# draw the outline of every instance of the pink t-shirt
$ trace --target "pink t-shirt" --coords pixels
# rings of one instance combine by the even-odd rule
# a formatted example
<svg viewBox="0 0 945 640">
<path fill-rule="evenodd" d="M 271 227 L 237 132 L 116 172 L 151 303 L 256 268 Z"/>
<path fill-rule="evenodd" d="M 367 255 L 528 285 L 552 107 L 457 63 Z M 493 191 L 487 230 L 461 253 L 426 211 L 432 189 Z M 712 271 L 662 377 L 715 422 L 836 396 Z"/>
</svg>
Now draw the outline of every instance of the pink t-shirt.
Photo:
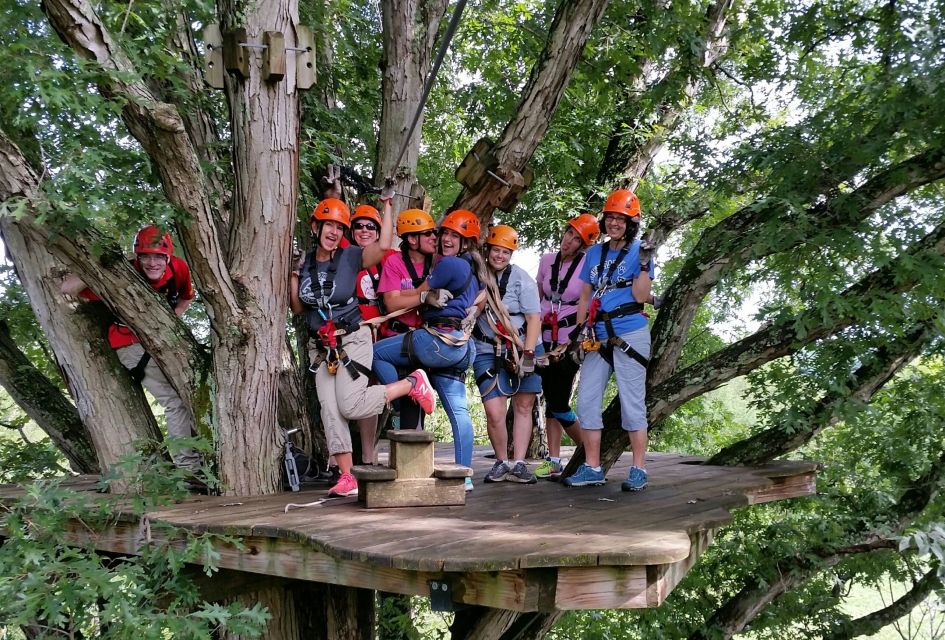
<svg viewBox="0 0 945 640">
<path fill-rule="evenodd" d="M 583 253 L 577 256 L 577 263 L 561 294 L 560 301 L 560 308 L 556 305 L 559 323 L 568 318 L 571 327 L 559 327 L 557 339 L 558 344 L 568 342 L 575 328 L 573 315 L 575 315 L 583 284 L 579 277 L 583 267 L 584 257 Z M 538 284 L 541 303 L 541 316 L 543 323 L 542 341 L 551 342 L 551 332 L 545 321 L 552 308 L 552 288 L 551 283 L 552 267 L 558 254 L 556 252 L 543 255 L 540 260 L 536 279 Z M 560 264 L 558 271 L 558 288 L 564 285 L 567 274 L 571 271 L 572 260 Z"/>
<path fill-rule="evenodd" d="M 410 291 L 418 288 L 414 284 L 404 261 L 402 253 L 399 252 L 391 255 L 385 260 L 378 289 L 380 295 L 392 291 Z M 419 327 L 423 324 L 418 310 L 414 310 L 395 318 L 410 327 Z M 424 261 L 412 263 L 417 275 L 423 275 L 424 269 Z"/>
</svg>

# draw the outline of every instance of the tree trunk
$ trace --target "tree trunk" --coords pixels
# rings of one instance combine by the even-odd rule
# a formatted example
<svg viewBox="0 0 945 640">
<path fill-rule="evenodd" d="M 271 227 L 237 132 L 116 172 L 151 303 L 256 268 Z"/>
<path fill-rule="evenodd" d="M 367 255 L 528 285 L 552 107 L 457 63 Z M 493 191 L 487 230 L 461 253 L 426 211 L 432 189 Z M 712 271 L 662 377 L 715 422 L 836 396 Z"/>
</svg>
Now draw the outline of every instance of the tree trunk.
<svg viewBox="0 0 945 640">
<path fill-rule="evenodd" d="M 100 469 L 90 435 L 82 422 L 77 410 L 62 393 L 40 370 L 35 367 L 13 341 L 6 322 L 0 320 L 0 383 L 11 397 L 48 436 L 66 458 L 74 471 L 85 474 L 99 473 Z"/>
<path fill-rule="evenodd" d="M 560 612 L 551 614 L 535 612 L 521 613 L 513 611 L 476 606 L 463 608 L 456 612 L 453 624 L 450 626 L 451 640 L 538 640 L 544 637 L 560 616 Z"/>
<path fill-rule="evenodd" d="M 328 637 L 334 640 L 372 640 L 374 636 L 375 618 L 375 593 L 371 590 L 329 584 L 326 602 L 326 613 Z"/>
<path fill-rule="evenodd" d="M 492 151 L 498 163 L 494 173 L 507 183 L 514 186 L 522 184 L 522 173 L 545 134 L 587 41 L 607 6 L 610 0 L 562 0 L 556 11 L 545 46 L 533 67 L 515 115 L 506 127 Z M 463 189 L 454 203 L 454 208 L 469 209 L 477 214 L 485 227 L 492 218 L 494 209 L 508 196 L 510 187 L 495 178 L 490 178 L 474 190 Z"/>
<path fill-rule="evenodd" d="M 394 177 L 398 193 L 409 194 L 416 179 L 416 169 L 419 155 L 423 117 L 419 119 L 410 139 L 406 140 L 407 131 L 420 103 L 424 84 L 431 67 L 431 55 L 441 20 L 448 5 L 447 0 L 381 0 L 383 55 L 381 62 L 382 78 L 382 101 L 374 179 L 376 184 L 381 185 L 385 177 Z M 408 208 L 420 208 L 422 203 L 398 195 L 393 202 L 395 212 Z M 401 149 L 406 143 L 406 149 L 399 163 L 395 166 Z"/>
<path fill-rule="evenodd" d="M 76 403 L 79 416 L 87 429 L 96 453 L 99 468 L 106 472 L 123 456 L 133 452 L 137 442 L 160 440 L 161 436 L 143 392 L 132 382 L 105 339 L 101 324 L 85 314 L 77 313 L 59 292 L 59 283 L 65 267 L 52 257 L 41 242 L 28 242 L 10 217 L 0 217 L 0 232 L 13 260 L 38 321 L 53 348 L 62 374 Z M 1 199 L 9 197 L 0 192 Z"/>
<path fill-rule="evenodd" d="M 298 196 L 299 99 L 295 86 L 295 56 L 286 55 L 286 76 L 278 83 L 269 83 L 260 78 L 260 57 L 249 56 L 249 78 L 228 75 L 226 86 L 230 109 L 235 180 L 229 242 L 228 270 L 239 299 L 239 307 L 231 317 L 217 318 L 213 335 L 213 359 L 217 393 L 218 455 L 221 481 L 227 494 L 257 495 L 280 490 L 278 456 L 281 445 L 277 420 L 279 379 L 282 370 L 292 237 Z M 296 47 L 297 2 L 293 0 L 266 0 L 247 8 L 240 4 L 221 3 L 222 29 L 244 28 L 249 42 L 262 42 L 264 30 L 284 33 L 286 47 Z"/>
</svg>

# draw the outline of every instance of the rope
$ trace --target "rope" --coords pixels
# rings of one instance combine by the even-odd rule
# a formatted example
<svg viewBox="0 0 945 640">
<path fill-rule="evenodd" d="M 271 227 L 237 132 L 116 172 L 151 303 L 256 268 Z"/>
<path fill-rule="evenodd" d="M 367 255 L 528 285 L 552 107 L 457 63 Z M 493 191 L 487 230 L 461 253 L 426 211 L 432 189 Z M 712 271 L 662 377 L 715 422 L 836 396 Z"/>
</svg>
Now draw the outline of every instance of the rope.
<svg viewBox="0 0 945 640">
<path fill-rule="evenodd" d="M 421 98 L 405 137 L 396 161 L 392 166 L 392 171 L 396 172 L 405 153 L 424 108 L 443 59 L 458 25 L 467 0 L 458 0 L 453 12 L 450 22 L 444 34 L 439 51 L 425 83 Z"/>
</svg>

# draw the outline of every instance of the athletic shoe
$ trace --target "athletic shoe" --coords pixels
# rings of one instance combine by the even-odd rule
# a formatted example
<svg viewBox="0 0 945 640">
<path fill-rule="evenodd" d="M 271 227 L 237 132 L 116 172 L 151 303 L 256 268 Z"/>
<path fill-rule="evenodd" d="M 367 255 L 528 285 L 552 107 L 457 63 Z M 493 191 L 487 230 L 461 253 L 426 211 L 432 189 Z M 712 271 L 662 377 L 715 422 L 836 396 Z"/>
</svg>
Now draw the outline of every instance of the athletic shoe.
<svg viewBox="0 0 945 640">
<path fill-rule="evenodd" d="M 573 475 L 568 477 L 563 480 L 563 485 L 575 487 L 592 485 L 594 486 L 606 484 L 606 479 L 603 470 L 596 471 L 586 464 L 582 464 L 577 471 Z"/>
<path fill-rule="evenodd" d="M 417 369 L 407 377 L 414 378 L 414 384 L 408 395 L 410 399 L 414 400 L 422 409 L 427 414 L 432 413 L 435 407 L 435 394 L 427 375 L 423 370 Z"/>
<path fill-rule="evenodd" d="M 623 491 L 628 491 L 632 492 L 644 490 L 647 486 L 648 482 L 647 472 L 645 470 L 632 465 L 629 471 L 627 480 L 622 483 L 621 487 Z"/>
<path fill-rule="evenodd" d="M 342 473 L 337 484 L 330 489 L 329 493 L 329 497 L 341 497 L 356 496 L 358 493 L 358 486 L 355 477 L 349 473 Z"/>
<path fill-rule="evenodd" d="M 514 465 L 511 471 L 507 474 L 506 479 L 511 482 L 526 484 L 533 484 L 537 482 L 537 478 L 535 476 L 527 467 L 524 462 L 519 462 Z"/>
<path fill-rule="evenodd" d="M 548 458 L 546 458 L 536 469 L 533 474 L 540 479 L 555 479 L 559 478 L 563 470 L 563 464 L 560 462 L 555 462 Z"/>
<path fill-rule="evenodd" d="M 508 475 L 511 471 L 510 467 L 506 461 L 496 461 L 491 469 L 484 478 L 484 482 L 489 483 L 501 482 L 507 479 Z"/>
<path fill-rule="evenodd" d="M 468 492 L 473 491 L 474 487 L 471 477 L 466 477 L 464 483 L 464 487 L 466 492 Z"/>
</svg>

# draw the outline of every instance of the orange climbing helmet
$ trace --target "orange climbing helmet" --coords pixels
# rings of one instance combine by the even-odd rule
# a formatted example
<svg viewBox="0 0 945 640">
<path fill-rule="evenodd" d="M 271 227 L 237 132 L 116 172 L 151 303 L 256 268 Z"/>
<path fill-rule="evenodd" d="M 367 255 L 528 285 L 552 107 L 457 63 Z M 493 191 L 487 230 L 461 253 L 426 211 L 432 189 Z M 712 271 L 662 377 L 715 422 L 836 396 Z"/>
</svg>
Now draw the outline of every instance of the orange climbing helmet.
<svg viewBox="0 0 945 640">
<path fill-rule="evenodd" d="M 625 189 L 619 189 L 612 192 L 608 197 L 602 210 L 604 214 L 610 213 L 621 214 L 632 218 L 641 216 L 641 209 L 639 199 L 631 190 Z"/>
<path fill-rule="evenodd" d="M 478 241 L 481 233 L 481 226 L 478 218 L 473 212 L 463 209 L 457 209 L 447 214 L 444 218 L 441 224 L 441 229 L 450 229 L 465 238 L 473 239 Z"/>
<path fill-rule="evenodd" d="M 352 221 L 360 219 L 368 219 L 376 223 L 380 229 L 382 225 L 382 220 L 380 214 L 376 208 L 368 204 L 361 204 L 356 207 L 354 214 L 352 217 Z"/>
<path fill-rule="evenodd" d="M 350 229 L 350 212 L 348 206 L 341 200 L 334 198 L 327 198 L 318 203 L 311 215 L 311 222 L 318 222 L 333 221 L 339 223 L 345 227 Z"/>
<path fill-rule="evenodd" d="M 136 254 L 161 254 L 170 257 L 173 255 L 173 245 L 171 237 L 169 233 L 162 233 L 155 225 L 148 225 L 141 228 L 135 235 L 133 246 L 133 252 Z"/>
<path fill-rule="evenodd" d="M 420 209 L 407 209 L 399 213 L 396 222 L 396 231 L 399 237 L 411 233 L 418 233 L 430 230 L 435 230 L 435 222 L 429 213 Z"/>
<path fill-rule="evenodd" d="M 518 246 L 518 234 L 511 226 L 505 225 L 496 225 L 490 228 L 488 236 L 486 240 L 486 244 L 503 247 L 512 251 L 516 250 Z"/>
<path fill-rule="evenodd" d="M 571 219 L 567 223 L 581 238 L 585 246 L 589 246 L 596 241 L 600 233 L 600 227 L 596 217 L 588 213 L 583 213 Z"/>
</svg>

